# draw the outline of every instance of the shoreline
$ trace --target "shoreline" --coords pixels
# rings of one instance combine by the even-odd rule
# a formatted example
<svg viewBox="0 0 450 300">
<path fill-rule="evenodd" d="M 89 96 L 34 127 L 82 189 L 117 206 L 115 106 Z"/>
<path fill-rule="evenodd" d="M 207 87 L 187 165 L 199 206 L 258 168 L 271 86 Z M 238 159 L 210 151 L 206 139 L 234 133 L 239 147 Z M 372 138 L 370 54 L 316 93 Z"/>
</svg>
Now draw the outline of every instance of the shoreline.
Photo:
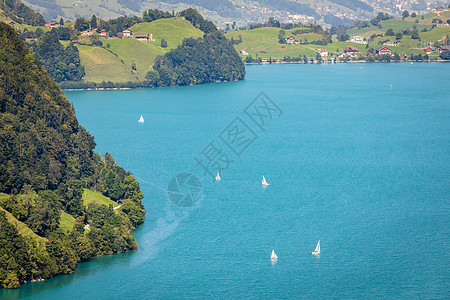
<svg viewBox="0 0 450 300">
<path fill-rule="evenodd" d="M 303 60 L 295 61 L 285 61 L 281 58 L 282 59 L 274 59 L 270 62 L 266 60 L 261 62 L 256 62 L 248 63 L 244 62 L 245 65 L 257 65 L 280 64 L 328 64 L 351 63 L 412 63 L 410 62 L 417 63 L 432 63 L 437 62 L 441 63 L 446 62 L 450 62 L 450 60 L 445 60 L 441 59 L 437 60 L 432 60 L 425 61 L 421 60 L 417 61 L 418 60 L 403 60 L 397 61 L 393 60 L 389 61 L 378 61 L 356 60 L 347 60 L 349 61 L 331 60 L 332 61 L 324 60 L 320 62 L 313 60 L 315 61 L 304 62 Z"/>
<path fill-rule="evenodd" d="M 398 61 L 371 61 L 361 60 L 339 61 L 325 61 L 319 62 L 315 61 L 311 62 L 297 61 L 283 61 L 283 59 L 273 59 L 271 62 L 267 61 L 256 63 L 243 63 L 246 65 L 259 65 L 282 64 L 311 64 L 315 65 L 326 64 L 360 63 L 365 63 L 369 64 L 374 63 L 415 63 L 413 62 L 422 63 L 435 63 L 433 62 L 442 63 L 450 62 L 450 60 L 442 60 L 442 59 L 430 61 L 431 60 L 425 61 L 408 60 Z M 144 89 L 148 88 L 152 89 L 157 88 L 163 88 L 159 87 L 139 86 L 141 87 L 98 87 L 76 88 L 59 88 L 63 91 L 91 91 L 114 90 L 127 90 Z M 207 83 L 214 83 L 231 82 L 233 81 L 213 81 Z M 92 82 L 86 82 L 86 84 L 92 84 Z M 120 83 L 113 83 L 116 84 L 122 84 Z"/>
</svg>

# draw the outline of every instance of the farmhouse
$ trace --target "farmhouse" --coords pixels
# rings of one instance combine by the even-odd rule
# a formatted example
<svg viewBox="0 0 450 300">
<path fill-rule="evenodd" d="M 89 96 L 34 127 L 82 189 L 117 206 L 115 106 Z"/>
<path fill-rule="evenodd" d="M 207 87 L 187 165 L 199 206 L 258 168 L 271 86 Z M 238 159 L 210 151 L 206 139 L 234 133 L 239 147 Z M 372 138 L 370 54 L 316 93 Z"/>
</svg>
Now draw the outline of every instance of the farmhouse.
<svg viewBox="0 0 450 300">
<path fill-rule="evenodd" d="M 357 49 L 359 48 L 357 48 L 353 46 L 346 46 L 344 49 L 344 53 L 352 53 L 360 51 Z"/>
<path fill-rule="evenodd" d="M 376 54 L 379 55 L 391 55 L 391 50 L 389 48 L 385 47 L 380 47 L 376 49 Z"/>
<path fill-rule="evenodd" d="M 316 48 L 315 53 L 319 53 L 321 56 L 322 57 L 327 57 L 328 55 L 328 50 L 326 49 L 317 49 Z"/>
<path fill-rule="evenodd" d="M 105 31 L 101 31 L 99 35 L 104 37 L 107 36 L 107 32 Z"/>
<path fill-rule="evenodd" d="M 130 37 L 132 35 L 132 31 L 130 29 L 126 29 L 121 33 L 123 33 L 123 37 Z"/>
<path fill-rule="evenodd" d="M 388 46 L 398 46 L 399 44 L 399 42 L 397 41 L 390 40 L 385 42 L 384 41 L 383 45 Z"/>
<path fill-rule="evenodd" d="M 12 27 L 14 27 L 15 23 L 14 21 L 4 21 L 4 23 L 11 26 Z"/>
<path fill-rule="evenodd" d="M 123 33 L 117 33 L 117 37 L 121 39 L 123 39 L 124 36 Z"/>
<path fill-rule="evenodd" d="M 140 41 L 149 41 L 149 34 L 146 32 L 141 32 L 139 33 L 135 33 L 135 38 Z"/>
<path fill-rule="evenodd" d="M 54 21 L 51 21 L 53 22 L 43 25 L 47 28 L 56 28 L 60 26 L 58 22 Z"/>
<path fill-rule="evenodd" d="M 240 52 L 242 55 L 248 55 L 248 51 L 247 53 L 244 49 L 241 49 Z"/>
<path fill-rule="evenodd" d="M 299 43 L 298 40 L 297 41 L 294 37 L 290 36 L 287 38 L 286 39 L 286 43 L 289 44 L 297 44 Z"/>
<path fill-rule="evenodd" d="M 428 46 L 423 48 L 423 52 L 426 54 L 431 54 L 433 50 L 431 47 Z"/>
</svg>

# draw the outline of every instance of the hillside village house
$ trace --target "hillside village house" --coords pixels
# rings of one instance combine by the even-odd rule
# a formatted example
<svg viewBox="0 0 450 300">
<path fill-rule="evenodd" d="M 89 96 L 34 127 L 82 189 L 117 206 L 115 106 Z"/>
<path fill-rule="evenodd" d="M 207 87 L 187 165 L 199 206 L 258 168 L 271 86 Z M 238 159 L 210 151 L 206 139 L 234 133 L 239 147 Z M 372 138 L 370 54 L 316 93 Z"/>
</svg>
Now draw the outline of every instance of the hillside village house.
<svg viewBox="0 0 450 300">
<path fill-rule="evenodd" d="M 15 23 L 14 21 L 4 21 L 4 23 L 11 26 L 12 27 L 14 27 Z"/>
<path fill-rule="evenodd" d="M 137 40 L 142 41 L 149 41 L 149 34 L 145 32 L 138 32 L 140 33 L 135 33 L 135 35 L 134 35 Z"/>
<path fill-rule="evenodd" d="M 91 36 L 95 33 L 93 31 L 85 30 L 87 31 L 82 31 L 80 35 L 81 36 Z"/>
<path fill-rule="evenodd" d="M 123 33 L 117 33 L 117 37 L 121 39 L 123 39 L 124 35 L 123 37 Z"/>
<path fill-rule="evenodd" d="M 444 45 L 446 46 L 441 46 L 437 47 L 437 50 L 441 53 L 444 51 L 450 51 L 450 45 Z"/>
<path fill-rule="evenodd" d="M 242 55 L 248 55 L 248 51 L 247 53 L 244 49 L 241 49 L 240 52 Z"/>
<path fill-rule="evenodd" d="M 123 33 L 123 37 L 131 37 L 132 33 L 133 32 L 129 29 L 124 29 L 122 33 Z"/>
<path fill-rule="evenodd" d="M 398 46 L 399 44 L 399 42 L 397 41 L 390 40 L 385 42 L 384 41 L 383 45 L 388 46 Z"/>
<path fill-rule="evenodd" d="M 438 23 L 440 24 L 436 24 L 437 29 L 438 28 L 443 27 L 447 27 L 450 25 L 447 23 Z"/>
<path fill-rule="evenodd" d="M 297 44 L 300 42 L 294 38 L 295 37 L 289 36 L 290 37 L 286 38 L 286 43 L 289 44 Z"/>
<path fill-rule="evenodd" d="M 51 21 L 53 22 L 43 25 L 47 28 L 56 28 L 60 26 L 61 25 L 57 22 L 55 21 Z"/>
<path fill-rule="evenodd" d="M 101 31 L 99 35 L 103 37 L 107 36 L 107 32 L 105 31 Z"/>
<path fill-rule="evenodd" d="M 350 38 L 350 42 L 363 44 L 367 44 L 367 43 L 364 39 L 364 37 L 360 36 L 353 36 Z"/>
<path fill-rule="evenodd" d="M 391 55 L 391 50 L 389 48 L 385 47 L 380 47 L 376 49 L 376 54 L 379 55 Z"/>
<path fill-rule="evenodd" d="M 316 48 L 315 53 L 319 53 L 321 56 L 322 57 L 327 57 L 328 55 L 328 50 L 326 49 L 317 49 Z"/>
<path fill-rule="evenodd" d="M 428 47 L 424 47 L 423 50 L 424 54 L 431 54 L 433 50 L 431 47 L 427 46 Z"/>
<path fill-rule="evenodd" d="M 344 53 L 350 53 L 359 52 L 358 48 L 357 48 L 353 46 L 346 46 L 344 49 Z"/>
</svg>

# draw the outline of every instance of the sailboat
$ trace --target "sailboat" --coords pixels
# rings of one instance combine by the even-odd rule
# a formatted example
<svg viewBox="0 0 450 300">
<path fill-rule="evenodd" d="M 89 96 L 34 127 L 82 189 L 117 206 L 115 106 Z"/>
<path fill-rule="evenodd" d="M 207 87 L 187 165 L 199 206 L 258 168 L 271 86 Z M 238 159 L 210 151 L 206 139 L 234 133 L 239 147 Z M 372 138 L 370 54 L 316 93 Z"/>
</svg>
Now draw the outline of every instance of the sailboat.
<svg viewBox="0 0 450 300">
<path fill-rule="evenodd" d="M 271 260 L 277 260 L 278 258 L 278 257 L 275 253 L 273 248 L 271 256 Z"/>
<path fill-rule="evenodd" d="M 265 186 L 269 186 L 269 182 L 268 184 L 267 182 L 264 176 L 263 175 L 262 181 L 262 185 Z"/>
<path fill-rule="evenodd" d="M 215 178 L 216 181 L 220 181 L 221 179 L 219 173 L 220 172 L 218 172 Z"/>
<path fill-rule="evenodd" d="M 320 254 L 320 240 L 319 240 L 315 249 L 312 253 L 313 255 L 317 255 Z"/>
<path fill-rule="evenodd" d="M 139 120 L 138 121 L 139 123 L 143 123 L 144 121 L 144 119 L 142 115 L 141 115 Z"/>
</svg>

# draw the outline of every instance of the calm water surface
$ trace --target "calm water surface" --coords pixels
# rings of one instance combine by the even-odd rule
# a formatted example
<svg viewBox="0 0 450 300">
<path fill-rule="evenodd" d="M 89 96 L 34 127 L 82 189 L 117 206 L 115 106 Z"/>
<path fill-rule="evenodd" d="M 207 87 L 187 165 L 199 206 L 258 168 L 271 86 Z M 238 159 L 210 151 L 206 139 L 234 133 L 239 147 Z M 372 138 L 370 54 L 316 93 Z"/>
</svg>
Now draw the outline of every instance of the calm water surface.
<svg viewBox="0 0 450 300">
<path fill-rule="evenodd" d="M 88 91 L 66 92 L 68 99 L 74 103 L 79 121 L 96 139 L 98 153 L 111 152 L 119 164 L 136 175 L 145 195 L 146 222 L 134 233 L 140 247 L 137 252 L 96 258 L 79 265 L 77 272 L 42 282 L 27 284 L 17 290 L 0 292 L 1 299 L 62 299 L 231 298 L 450 298 L 450 125 L 449 64 L 438 63 L 392 64 L 287 65 L 248 66 L 246 81 L 186 87 L 117 91 Z M 235 117 L 240 117 L 259 136 L 222 174 L 222 182 L 211 182 L 193 160 L 212 140 L 225 151 L 229 151 L 217 137 Z M 190 172 L 203 179 L 204 198 L 193 207 L 180 208 L 169 202 L 166 192 L 170 179 L 179 172 Z M 263 90 L 283 111 L 283 115 L 267 122 L 264 133 L 247 118 L 243 110 Z M 310 255 L 320 238 L 322 249 L 320 257 Z M 262 174 L 272 184 L 267 188 L 260 187 Z M 269 256 L 273 248 L 278 255 L 278 262 L 272 263 Z M 144 125 L 137 122 L 141 114 L 146 118 Z"/>
</svg>

